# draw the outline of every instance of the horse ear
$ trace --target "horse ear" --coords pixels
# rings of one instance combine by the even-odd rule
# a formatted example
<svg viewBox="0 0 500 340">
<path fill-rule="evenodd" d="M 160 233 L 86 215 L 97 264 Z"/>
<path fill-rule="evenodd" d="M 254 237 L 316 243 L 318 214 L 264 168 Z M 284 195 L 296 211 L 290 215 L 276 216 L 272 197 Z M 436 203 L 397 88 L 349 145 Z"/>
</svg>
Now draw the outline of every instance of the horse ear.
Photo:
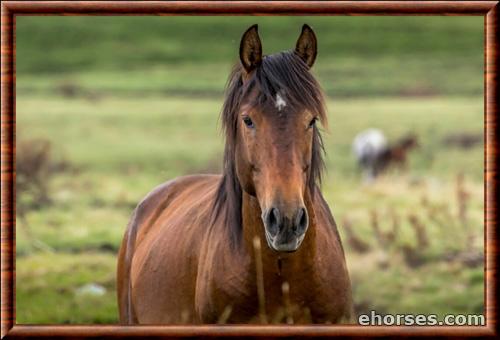
<svg viewBox="0 0 500 340">
<path fill-rule="evenodd" d="M 296 44 L 295 53 L 311 68 L 313 65 L 317 55 L 317 40 L 314 32 L 311 27 L 304 23 L 301 34 Z"/>
<path fill-rule="evenodd" d="M 243 66 L 247 72 L 250 72 L 261 63 L 262 59 L 262 47 L 260 39 L 258 33 L 258 25 L 256 24 L 247 29 L 247 30 L 243 35 L 240 44 L 240 59 Z"/>
</svg>

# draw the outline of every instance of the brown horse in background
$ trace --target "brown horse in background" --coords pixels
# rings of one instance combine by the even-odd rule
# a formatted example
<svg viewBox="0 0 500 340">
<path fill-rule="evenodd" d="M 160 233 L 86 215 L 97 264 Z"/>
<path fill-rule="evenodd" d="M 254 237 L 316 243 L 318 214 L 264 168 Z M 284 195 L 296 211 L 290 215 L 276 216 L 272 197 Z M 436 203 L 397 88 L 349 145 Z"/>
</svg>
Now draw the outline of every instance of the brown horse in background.
<svg viewBox="0 0 500 340">
<path fill-rule="evenodd" d="M 323 164 L 321 139 L 316 122 L 327 123 L 323 96 L 318 84 L 309 71 L 316 58 L 316 37 L 311 27 L 304 25 L 295 50 L 264 56 L 256 24 L 244 33 L 240 46 L 240 61 L 230 76 L 222 116 L 226 140 L 223 174 L 186 176 L 164 183 L 151 192 L 136 208 L 128 225 L 119 254 L 117 276 L 118 301 L 121 322 L 125 324 L 140 324 L 281 322 L 285 319 L 289 322 L 336 323 L 350 319 L 352 310 L 351 288 L 342 246 L 334 219 L 318 187 Z"/>
</svg>

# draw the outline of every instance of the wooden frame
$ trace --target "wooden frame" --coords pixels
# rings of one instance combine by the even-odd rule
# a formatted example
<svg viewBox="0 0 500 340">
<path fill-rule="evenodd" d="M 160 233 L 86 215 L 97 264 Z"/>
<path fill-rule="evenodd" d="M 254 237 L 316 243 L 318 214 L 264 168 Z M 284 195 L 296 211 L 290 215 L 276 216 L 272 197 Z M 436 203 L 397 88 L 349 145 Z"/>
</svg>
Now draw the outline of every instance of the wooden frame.
<svg viewBox="0 0 500 340">
<path fill-rule="evenodd" d="M 174 1 L 170 2 L 150 1 L 91 1 L 87 2 L 43 1 L 4 1 L 1 5 L 1 54 L 2 58 L 1 69 L 1 337 L 60 336 L 92 337 L 99 336 L 127 337 L 148 336 L 277 336 L 326 336 L 330 335 L 359 336 L 443 335 L 448 336 L 494 336 L 498 334 L 496 281 L 498 264 L 496 199 L 498 179 L 497 164 L 498 152 L 496 140 L 497 136 L 498 60 L 498 1 L 310 1 L 234 1 L 222 2 Z M 15 18 L 19 15 L 149 15 L 246 15 L 250 14 L 267 15 L 475 15 L 485 17 L 485 54 L 485 158 L 484 174 L 485 196 L 485 305 L 487 325 L 479 327 L 377 327 L 316 325 L 306 326 L 260 326 L 254 325 L 218 326 L 214 325 L 192 326 L 68 326 L 15 325 L 15 109 Z"/>
</svg>

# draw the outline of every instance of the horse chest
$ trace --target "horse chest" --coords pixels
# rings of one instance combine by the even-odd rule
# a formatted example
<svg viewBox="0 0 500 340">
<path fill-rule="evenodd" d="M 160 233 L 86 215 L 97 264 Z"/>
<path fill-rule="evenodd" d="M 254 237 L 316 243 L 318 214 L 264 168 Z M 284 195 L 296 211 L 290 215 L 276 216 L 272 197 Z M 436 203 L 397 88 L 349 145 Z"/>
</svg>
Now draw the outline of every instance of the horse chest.
<svg viewBox="0 0 500 340">
<path fill-rule="evenodd" d="M 287 266 L 285 262 L 280 265 L 277 261 L 275 268 L 266 270 L 262 278 L 264 286 L 264 306 L 267 322 L 274 323 L 285 322 L 288 317 L 297 322 L 305 323 L 318 322 L 336 322 L 344 310 L 344 301 L 338 300 L 335 286 L 335 282 L 320 282 L 328 278 L 321 277 L 314 273 L 314 268 L 304 268 L 298 273 L 293 266 Z M 234 323 L 260 322 L 259 313 L 260 308 L 258 285 L 258 279 L 253 262 L 235 269 L 225 270 L 206 282 L 203 289 L 203 294 L 198 294 L 197 304 L 199 308 L 200 318 L 203 322 L 216 322 L 229 313 L 224 321 Z"/>
</svg>

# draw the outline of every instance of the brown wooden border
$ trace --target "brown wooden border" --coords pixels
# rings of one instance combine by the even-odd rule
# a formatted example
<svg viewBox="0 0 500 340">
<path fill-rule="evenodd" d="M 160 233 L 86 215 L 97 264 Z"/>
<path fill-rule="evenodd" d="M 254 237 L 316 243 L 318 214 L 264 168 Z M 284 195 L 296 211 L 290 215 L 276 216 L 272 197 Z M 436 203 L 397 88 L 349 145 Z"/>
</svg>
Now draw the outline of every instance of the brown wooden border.
<svg viewBox="0 0 500 340">
<path fill-rule="evenodd" d="M 270 1 L 263 2 L 255 1 L 174 1 L 170 2 L 150 1 L 4 1 L 1 5 L 1 213 L 1 337 L 15 338 L 36 337 L 139 337 L 246 336 L 263 336 L 267 337 L 298 336 L 428 336 L 433 335 L 450 336 L 498 336 L 497 283 L 497 266 L 498 262 L 496 197 L 498 181 L 497 159 L 498 155 L 497 139 L 498 91 L 498 12 L 499 8 L 498 1 Z M 15 113 L 15 19 L 16 15 L 480 15 L 485 17 L 485 131 L 485 263 L 485 299 L 487 326 L 483 327 L 373 327 L 351 326 L 254 326 L 250 325 L 220 326 L 213 325 L 193 326 L 107 326 L 15 325 Z"/>
</svg>

